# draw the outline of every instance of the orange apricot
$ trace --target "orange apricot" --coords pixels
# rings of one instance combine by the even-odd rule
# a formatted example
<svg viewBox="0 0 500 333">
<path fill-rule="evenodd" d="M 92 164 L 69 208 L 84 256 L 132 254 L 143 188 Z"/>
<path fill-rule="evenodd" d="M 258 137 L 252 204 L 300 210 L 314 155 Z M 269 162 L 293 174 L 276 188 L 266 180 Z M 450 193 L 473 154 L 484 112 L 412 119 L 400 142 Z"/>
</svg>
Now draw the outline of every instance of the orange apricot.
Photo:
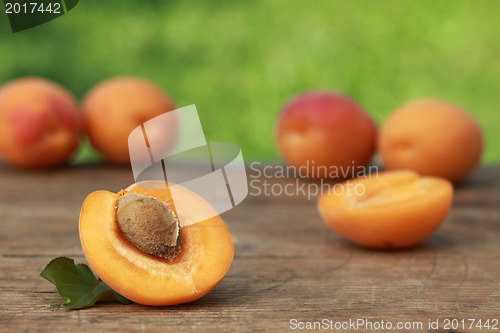
<svg viewBox="0 0 500 333">
<path fill-rule="evenodd" d="M 423 175 L 442 177 L 454 182 L 458 182 L 462 180 L 479 164 L 483 145 L 483 141 L 481 129 L 473 118 L 459 107 L 443 101 L 433 100 L 423 100 L 404 105 L 395 111 L 382 125 L 378 137 L 378 146 L 383 165 L 387 170 L 400 169 L 411 169 Z"/>
<path fill-rule="evenodd" d="M 77 148 L 82 129 L 81 116 L 75 99 L 72 94 L 58 84 L 42 78 L 34 77 L 28 77 L 9 82 L 0 88 L 0 154 L 6 163 L 16 167 L 37 169 L 57 166 L 65 163 Z"/>
<path fill-rule="evenodd" d="M 129 135 L 134 129 L 150 119 L 175 109 L 172 99 L 153 83 L 143 79 L 132 77 L 118 77 L 101 82 L 96 86 L 83 98 L 83 113 L 85 129 L 92 144 L 110 162 L 117 165 L 130 165 L 128 139 Z M 162 132 L 175 130 L 175 123 L 169 128 L 161 128 Z"/>
<path fill-rule="evenodd" d="M 219 283 L 229 269 L 233 258 L 234 248 L 228 228 L 218 214 L 201 222 L 175 227 L 176 216 L 182 215 L 186 221 L 198 221 L 201 214 L 214 210 L 206 201 L 194 193 L 184 188 L 179 189 L 176 193 L 176 206 L 173 206 L 170 192 L 165 189 L 135 185 L 126 190 L 122 191 L 117 194 L 106 191 L 95 191 L 86 198 L 81 211 L 79 227 L 81 243 L 86 258 L 90 266 L 101 279 L 118 293 L 139 304 L 158 306 L 181 304 L 195 300 L 205 295 Z M 160 222 L 155 221 L 155 217 L 164 216 L 167 224 L 163 234 L 171 244 L 163 248 L 155 246 L 150 248 L 138 247 L 134 238 L 139 237 L 137 244 L 161 241 L 163 237 L 158 229 Z M 129 219 L 136 220 L 143 224 L 150 233 L 136 236 L 137 229 L 130 228 L 124 232 L 122 224 L 130 223 Z M 144 202 L 133 202 L 136 198 L 147 198 Z M 116 215 L 122 205 L 122 214 L 125 218 Z M 178 231 L 182 237 L 178 239 Z M 119 224 L 118 219 L 123 219 Z M 125 207 L 131 202 L 131 206 Z"/>
<path fill-rule="evenodd" d="M 310 92 L 298 96 L 285 106 L 280 116 L 278 127 L 278 147 L 283 157 L 288 164 L 302 170 L 308 170 L 303 176 L 314 178 L 348 178 L 357 173 L 359 167 L 364 167 L 370 160 L 375 150 L 376 134 L 376 128 L 373 121 L 363 108 L 346 96 L 331 92 Z"/>
<path fill-rule="evenodd" d="M 435 231 L 445 219 L 450 209 L 453 196 L 453 186 L 449 181 L 435 177 L 422 177 L 413 171 L 402 170 L 382 172 L 376 175 L 354 179 L 337 185 L 319 198 L 318 207 L 321 216 L 328 226 L 349 240 L 362 246 L 379 249 L 394 249 L 410 247 L 423 241 Z"/>
</svg>

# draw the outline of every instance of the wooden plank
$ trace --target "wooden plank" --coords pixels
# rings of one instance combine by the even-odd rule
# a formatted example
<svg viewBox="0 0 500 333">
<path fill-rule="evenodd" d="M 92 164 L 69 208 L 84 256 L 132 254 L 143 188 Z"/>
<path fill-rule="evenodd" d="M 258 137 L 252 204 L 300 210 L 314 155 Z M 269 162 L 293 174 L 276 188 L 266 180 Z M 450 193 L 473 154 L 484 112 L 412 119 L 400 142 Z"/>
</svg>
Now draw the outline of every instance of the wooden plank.
<svg viewBox="0 0 500 333">
<path fill-rule="evenodd" d="M 52 329 L 78 331 L 125 331 L 142 330 L 187 332 L 192 331 L 282 331 L 290 329 L 290 320 L 319 321 L 325 318 L 337 321 L 362 318 L 374 321 L 421 321 L 426 332 L 429 320 L 450 318 L 499 319 L 500 289 L 500 167 L 482 168 L 466 183 L 457 188 L 453 210 L 444 225 L 422 245 L 410 250 L 390 252 L 364 250 L 343 240 L 322 223 L 315 206 L 316 202 L 304 196 L 249 196 L 243 204 L 223 215 L 232 233 L 236 249 L 233 265 L 224 280 L 207 296 L 192 303 L 173 307 L 155 308 L 136 305 L 108 304 L 80 311 L 70 311 L 60 307 L 61 300 L 52 285 L 37 275 L 53 257 L 63 255 L 75 258 L 77 262 L 85 262 L 79 243 L 77 227 L 79 210 L 86 195 L 96 189 L 118 190 L 129 185 L 133 178 L 127 169 L 91 168 L 74 168 L 39 174 L 0 169 L 0 331 L 35 331 Z M 270 183 L 295 184 L 294 179 L 269 179 Z"/>
</svg>

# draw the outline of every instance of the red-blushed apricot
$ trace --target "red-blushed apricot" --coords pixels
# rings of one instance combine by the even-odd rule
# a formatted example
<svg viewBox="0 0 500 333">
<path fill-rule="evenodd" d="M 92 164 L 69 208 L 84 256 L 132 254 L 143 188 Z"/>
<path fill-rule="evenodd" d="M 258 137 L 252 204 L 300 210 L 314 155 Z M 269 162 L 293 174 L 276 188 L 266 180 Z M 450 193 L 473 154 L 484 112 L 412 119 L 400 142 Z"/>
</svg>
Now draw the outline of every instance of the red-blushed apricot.
<svg viewBox="0 0 500 333">
<path fill-rule="evenodd" d="M 205 295 L 217 285 L 227 272 L 233 259 L 234 249 L 230 233 L 222 219 L 218 215 L 200 222 L 181 226 L 182 240 L 180 252 L 171 259 L 144 253 L 126 238 L 117 222 L 117 210 L 120 199 L 130 194 L 137 194 L 155 199 L 168 206 L 178 217 L 180 213 L 186 221 L 198 221 L 199 215 L 214 210 L 206 201 L 194 193 L 184 188 L 180 189 L 176 192 L 176 207 L 172 206 L 172 199 L 168 191 L 160 189 L 147 189 L 137 185 L 117 194 L 106 191 L 97 191 L 90 194 L 85 201 L 81 210 L 79 229 L 83 251 L 90 266 L 103 281 L 120 294 L 139 304 L 160 306 L 184 303 L 195 300 Z"/>
<path fill-rule="evenodd" d="M 374 123 L 367 113 L 357 104 L 350 99 L 340 94 L 329 92 L 310 92 L 298 96 L 285 106 L 279 118 L 278 131 L 278 147 L 283 157 L 288 164 L 300 169 L 308 169 L 306 177 L 317 178 L 347 178 L 358 172 L 358 168 L 366 165 L 374 153 L 376 137 L 376 128 Z"/>
<path fill-rule="evenodd" d="M 482 131 L 474 119 L 459 107 L 443 101 L 435 100 L 421 100 L 404 105 L 396 110 L 382 125 L 378 137 L 378 145 L 383 165 L 387 170 L 400 169 L 411 169 L 423 175 L 442 177 L 454 182 L 458 182 L 464 179 L 480 162 L 483 144 Z"/>
<path fill-rule="evenodd" d="M 117 77 L 102 82 L 97 85 L 83 98 L 83 113 L 85 128 L 92 145 L 105 156 L 107 160 L 116 165 L 130 165 L 129 158 L 128 136 L 134 129 L 150 119 L 175 109 L 174 103 L 170 97 L 154 84 L 146 80 L 133 77 Z M 175 123 L 169 128 L 161 128 L 160 131 L 175 131 Z M 155 135 L 150 130 L 147 135 Z"/>
<path fill-rule="evenodd" d="M 79 139 L 82 131 L 82 121 L 75 99 L 67 90 L 55 83 L 45 79 L 36 77 L 29 77 L 16 80 L 6 84 L 0 88 L 0 155 L 7 164 L 17 167 L 37 169 L 57 166 L 65 163 L 78 146 Z"/>
<path fill-rule="evenodd" d="M 350 180 L 334 187 L 319 198 L 318 207 L 321 216 L 326 224 L 341 235 L 355 243 L 366 247 L 380 249 L 394 249 L 410 247 L 423 241 L 435 231 L 445 219 L 451 207 L 453 195 L 453 186 L 449 181 L 435 177 L 422 177 L 413 171 L 404 170 L 383 172 L 376 175 Z"/>
</svg>

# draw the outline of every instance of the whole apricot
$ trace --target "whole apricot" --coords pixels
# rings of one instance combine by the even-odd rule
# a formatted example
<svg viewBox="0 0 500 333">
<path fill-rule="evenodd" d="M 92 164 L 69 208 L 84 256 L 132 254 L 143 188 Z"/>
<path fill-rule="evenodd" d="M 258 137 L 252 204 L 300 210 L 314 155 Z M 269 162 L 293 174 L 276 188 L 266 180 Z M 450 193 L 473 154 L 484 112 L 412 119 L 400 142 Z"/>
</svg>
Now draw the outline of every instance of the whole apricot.
<svg viewBox="0 0 500 333">
<path fill-rule="evenodd" d="M 382 249 L 398 249 L 413 246 L 421 242 L 431 235 L 441 224 L 445 219 L 451 207 L 453 196 L 453 185 L 445 179 L 434 177 L 422 177 L 413 171 L 402 170 L 384 172 L 366 177 L 349 180 L 341 184 L 336 184 L 329 192 L 322 195 L 318 201 L 318 208 L 321 216 L 327 225 L 344 237 L 359 245 L 371 248 Z"/>
<path fill-rule="evenodd" d="M 460 108 L 447 102 L 436 100 L 421 100 L 401 106 L 391 114 L 381 127 L 378 138 L 378 145 L 383 165 L 387 170 L 398 169 L 411 169 L 422 175 L 442 177 L 454 182 L 458 182 L 462 180 L 479 164 L 483 146 L 482 132 L 478 124 L 470 115 Z"/>
<path fill-rule="evenodd" d="M 296 97 L 284 107 L 279 119 L 278 130 L 278 145 L 282 155 L 286 162 L 302 171 L 307 170 L 305 176 L 313 178 L 349 178 L 358 172 L 358 168 L 366 165 L 372 157 L 375 148 L 376 134 L 376 127 L 369 115 L 357 103 L 342 95 L 331 92 L 310 92 Z"/>
<path fill-rule="evenodd" d="M 77 148 L 82 127 L 81 117 L 75 99 L 70 92 L 54 82 L 39 77 L 28 77 L 15 80 L 0 87 L 0 155 L 7 164 L 17 167 L 26 168 L 46 168 L 60 165 L 66 162 L 70 156 Z"/>
<path fill-rule="evenodd" d="M 129 165 L 128 136 L 134 129 L 150 119 L 175 109 L 174 103 L 170 97 L 154 84 L 146 80 L 133 77 L 117 77 L 101 82 L 96 86 L 84 97 L 83 106 L 83 114 L 85 127 L 88 137 L 95 148 L 104 155 L 109 162 L 118 165 Z M 170 129 L 162 129 L 167 131 Z"/>
</svg>

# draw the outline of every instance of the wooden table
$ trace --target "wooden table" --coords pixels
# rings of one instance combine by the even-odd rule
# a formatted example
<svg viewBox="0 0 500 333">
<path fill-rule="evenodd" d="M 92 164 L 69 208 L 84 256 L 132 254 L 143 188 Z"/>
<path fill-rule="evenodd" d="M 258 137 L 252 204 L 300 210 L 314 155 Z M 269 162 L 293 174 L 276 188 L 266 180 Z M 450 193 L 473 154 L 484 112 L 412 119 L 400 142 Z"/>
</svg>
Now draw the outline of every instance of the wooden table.
<svg viewBox="0 0 500 333">
<path fill-rule="evenodd" d="M 481 168 L 464 184 L 457 188 L 452 212 L 442 227 L 422 245 L 410 250 L 393 252 L 371 251 L 353 245 L 339 237 L 321 221 L 316 208 L 316 200 L 308 200 L 303 196 L 257 196 L 254 189 L 242 205 L 222 215 L 233 235 L 236 251 L 231 269 L 221 283 L 205 297 L 192 303 L 173 307 L 158 308 L 136 305 L 105 304 L 85 310 L 73 311 L 60 307 L 62 302 L 53 285 L 38 276 L 45 265 L 55 256 L 68 256 L 79 262 L 85 262 L 80 245 L 77 228 L 80 207 L 87 194 L 96 189 L 118 190 L 127 187 L 133 180 L 130 170 L 91 166 L 70 168 L 44 173 L 32 173 L 0 168 L 0 330 L 13 331 L 65 330 L 74 331 L 113 331 L 154 330 L 163 332 L 206 331 L 292 331 L 294 323 L 332 320 L 331 324 L 360 319 L 368 320 L 375 326 L 382 320 L 391 322 L 395 332 L 397 322 L 422 322 L 422 331 L 428 331 L 428 322 L 439 320 L 441 332 L 446 319 L 484 320 L 500 319 L 500 167 Z M 499 332 L 497 330 L 459 329 L 449 331 Z M 277 179 L 270 183 L 295 183 L 294 179 Z"/>
</svg>

